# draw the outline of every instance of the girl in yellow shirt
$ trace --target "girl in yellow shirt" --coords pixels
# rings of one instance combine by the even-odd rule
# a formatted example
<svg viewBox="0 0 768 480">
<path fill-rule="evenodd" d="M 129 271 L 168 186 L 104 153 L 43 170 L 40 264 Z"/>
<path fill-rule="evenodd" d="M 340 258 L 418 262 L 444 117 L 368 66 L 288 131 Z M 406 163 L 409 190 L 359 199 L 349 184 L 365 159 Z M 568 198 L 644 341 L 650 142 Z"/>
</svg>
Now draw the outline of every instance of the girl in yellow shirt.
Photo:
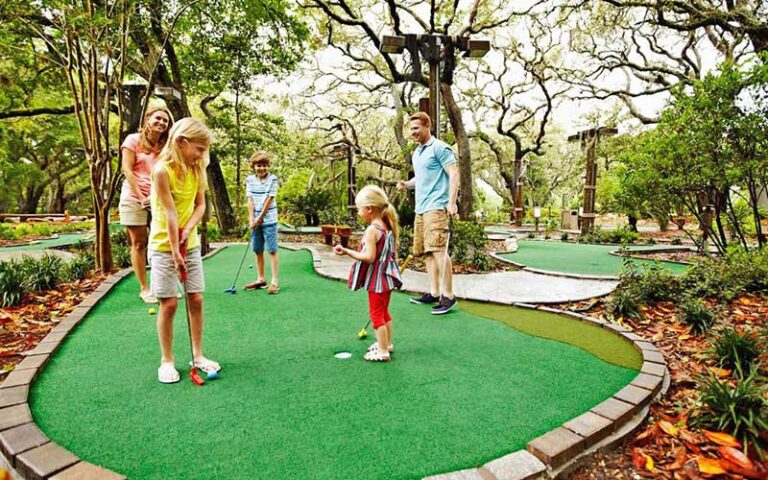
<svg viewBox="0 0 768 480">
<path fill-rule="evenodd" d="M 159 300 L 160 308 L 157 325 L 162 356 L 157 378 L 162 383 L 176 383 L 181 378 L 175 367 L 172 347 L 173 337 L 173 321 L 177 306 L 178 281 L 182 271 L 187 273 L 186 286 L 194 362 L 195 367 L 207 373 L 220 371 L 219 364 L 203 356 L 202 349 L 203 325 L 203 301 L 204 281 L 197 226 L 205 211 L 204 193 L 206 182 L 205 169 L 212 132 L 201 122 L 192 118 L 184 118 L 172 126 L 167 142 L 160 154 L 152 173 L 152 188 L 150 197 L 152 216 L 149 242 L 151 273 L 151 292 Z M 186 244 L 186 258 L 182 254 L 181 244 Z"/>
</svg>

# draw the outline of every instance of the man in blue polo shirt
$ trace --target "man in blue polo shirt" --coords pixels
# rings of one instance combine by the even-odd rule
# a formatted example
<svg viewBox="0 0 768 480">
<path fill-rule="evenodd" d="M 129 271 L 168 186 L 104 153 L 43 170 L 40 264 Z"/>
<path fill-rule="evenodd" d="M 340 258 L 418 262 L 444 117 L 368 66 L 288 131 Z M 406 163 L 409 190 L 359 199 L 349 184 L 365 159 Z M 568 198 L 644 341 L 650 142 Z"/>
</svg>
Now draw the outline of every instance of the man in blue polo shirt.
<svg viewBox="0 0 768 480">
<path fill-rule="evenodd" d="M 424 255 L 430 286 L 430 292 L 420 297 L 411 298 L 411 303 L 426 304 L 436 304 L 432 310 L 432 314 L 443 314 L 449 312 L 457 303 L 452 291 L 452 263 L 447 251 L 448 225 L 448 217 L 456 215 L 458 210 L 456 204 L 459 185 L 459 171 L 451 148 L 445 143 L 431 135 L 431 119 L 425 112 L 418 112 L 410 117 L 410 127 L 411 137 L 420 144 L 412 154 L 412 163 L 415 175 L 411 180 L 398 182 L 397 189 L 415 189 L 414 256 Z M 441 273 L 443 281 L 440 285 Z"/>
</svg>

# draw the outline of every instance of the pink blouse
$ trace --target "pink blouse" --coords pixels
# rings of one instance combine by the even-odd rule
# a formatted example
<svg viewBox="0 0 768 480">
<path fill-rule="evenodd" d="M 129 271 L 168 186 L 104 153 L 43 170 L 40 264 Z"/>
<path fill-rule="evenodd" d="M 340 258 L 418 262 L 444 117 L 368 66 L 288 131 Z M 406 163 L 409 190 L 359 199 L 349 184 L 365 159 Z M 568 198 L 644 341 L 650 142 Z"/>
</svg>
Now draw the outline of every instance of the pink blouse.
<svg viewBox="0 0 768 480">
<path fill-rule="evenodd" d="M 121 150 L 128 150 L 134 152 L 135 160 L 133 170 L 139 189 L 144 197 L 149 197 L 151 185 L 150 178 L 150 174 L 158 154 L 154 152 L 148 153 L 141 150 L 139 144 L 139 134 L 135 133 L 127 136 L 121 147 Z M 141 201 L 141 198 L 137 198 L 133 192 L 128 182 L 125 179 L 122 186 L 120 200 L 136 202 Z"/>
</svg>

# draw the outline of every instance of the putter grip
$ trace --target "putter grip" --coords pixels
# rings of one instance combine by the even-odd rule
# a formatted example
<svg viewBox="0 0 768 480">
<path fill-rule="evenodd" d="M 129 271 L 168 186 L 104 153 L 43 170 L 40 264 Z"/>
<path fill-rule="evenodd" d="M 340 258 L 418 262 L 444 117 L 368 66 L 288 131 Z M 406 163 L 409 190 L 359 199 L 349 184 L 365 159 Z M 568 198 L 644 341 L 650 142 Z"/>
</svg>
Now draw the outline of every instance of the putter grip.
<svg viewBox="0 0 768 480">
<path fill-rule="evenodd" d="M 180 252 L 181 257 L 186 261 L 186 242 L 182 243 L 181 240 L 183 229 L 180 228 L 178 231 L 179 244 Z M 186 266 L 181 270 L 180 275 L 182 281 L 185 282 L 187 281 L 187 271 Z"/>
</svg>

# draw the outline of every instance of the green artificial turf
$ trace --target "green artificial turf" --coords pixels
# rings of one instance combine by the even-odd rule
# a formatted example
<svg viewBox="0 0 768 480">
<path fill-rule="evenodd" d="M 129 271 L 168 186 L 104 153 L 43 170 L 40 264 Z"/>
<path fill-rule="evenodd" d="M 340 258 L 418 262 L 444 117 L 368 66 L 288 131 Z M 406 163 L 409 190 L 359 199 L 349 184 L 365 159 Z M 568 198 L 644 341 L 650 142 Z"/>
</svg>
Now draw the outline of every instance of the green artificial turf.
<svg viewBox="0 0 768 480">
<path fill-rule="evenodd" d="M 642 364 L 642 357 L 629 342 L 622 339 L 612 332 L 598 326 L 582 322 L 574 318 L 530 309 L 523 309 L 496 304 L 464 301 L 462 305 L 462 309 L 475 315 L 500 321 L 526 334 L 553 340 L 576 346 L 585 350 L 605 361 L 622 367 L 639 370 Z"/>
<path fill-rule="evenodd" d="M 620 274 L 625 259 L 619 256 L 610 254 L 610 252 L 620 250 L 621 246 L 609 245 L 581 244 L 564 242 L 528 241 L 522 240 L 518 242 L 519 250 L 514 253 L 500 254 L 505 258 L 532 268 L 557 272 L 586 275 L 609 275 L 614 276 Z M 682 274 L 688 266 L 678 263 L 638 259 L 628 259 L 637 266 L 658 264 L 677 274 Z M 647 250 L 670 248 L 662 246 L 644 246 L 642 247 L 630 247 L 629 251 L 640 248 Z"/>
<path fill-rule="evenodd" d="M 428 306 L 410 304 L 405 293 L 392 295 L 396 353 L 390 364 L 370 364 L 360 359 L 371 338 L 361 342 L 355 334 L 367 322 L 367 302 L 364 292 L 349 292 L 343 283 L 320 278 L 313 270 L 310 253 L 281 251 L 281 294 L 272 296 L 263 291 L 242 292 L 241 285 L 253 279 L 253 270 L 245 266 L 234 297 L 222 292 L 230 286 L 243 250 L 228 248 L 206 261 L 206 354 L 222 363 L 221 379 L 195 388 L 182 368 L 182 383 L 162 386 L 155 378 L 159 359 L 155 321 L 138 298 L 138 285 L 132 276 L 120 283 L 69 337 L 32 387 L 31 405 L 35 419 L 48 436 L 83 459 L 138 479 L 208 479 L 215 478 L 380 479 L 415 478 L 475 466 L 525 447 L 525 443 L 584 412 L 630 382 L 637 370 L 609 364 L 575 346 L 531 336 L 500 323 L 461 310 L 444 316 L 430 315 Z M 176 316 L 174 349 L 178 368 L 190 360 L 182 306 Z M 353 352 L 350 360 L 334 359 L 337 351 Z M 525 312 L 525 318 L 535 314 L 552 317 L 544 312 Z"/>
<path fill-rule="evenodd" d="M 6 252 L 19 251 L 28 251 L 39 250 L 70 245 L 73 245 L 93 234 L 90 233 L 62 233 L 56 238 L 41 240 L 41 241 L 30 244 L 14 246 L 0 247 L 0 251 Z"/>
</svg>

